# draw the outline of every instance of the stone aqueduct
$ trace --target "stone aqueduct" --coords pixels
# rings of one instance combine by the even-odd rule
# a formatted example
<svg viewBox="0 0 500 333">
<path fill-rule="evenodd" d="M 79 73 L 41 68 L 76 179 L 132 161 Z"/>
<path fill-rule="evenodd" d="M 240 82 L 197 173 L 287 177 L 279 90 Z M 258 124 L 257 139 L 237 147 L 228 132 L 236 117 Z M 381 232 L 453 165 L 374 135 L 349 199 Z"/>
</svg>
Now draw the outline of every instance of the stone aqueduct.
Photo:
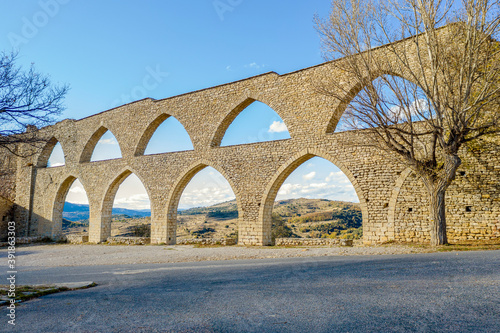
<svg viewBox="0 0 500 333">
<path fill-rule="evenodd" d="M 427 199 L 423 185 L 404 165 L 370 147 L 353 144 L 364 140 L 363 130 L 333 133 L 348 100 L 337 101 L 317 93 L 314 83 L 326 76 L 349 82 L 330 62 L 317 66 L 282 75 L 272 72 L 231 83 L 160 100 L 145 99 L 79 120 L 66 120 L 42 129 L 41 133 L 50 140 L 43 150 L 30 158 L 18 159 L 13 167 L 16 177 L 9 195 L 15 204 L 15 219 L 22 234 L 31 236 L 42 235 L 56 238 L 61 234 L 62 212 L 66 195 L 75 179 L 79 179 L 87 192 L 90 207 L 89 238 L 91 242 L 103 242 L 110 236 L 112 204 L 119 185 L 132 173 L 136 174 L 146 188 L 151 204 L 151 243 L 175 244 L 177 208 L 180 197 L 185 187 L 195 174 L 207 166 L 215 168 L 228 180 L 236 197 L 239 216 L 239 243 L 265 246 L 271 243 L 271 215 L 276 194 L 287 176 L 306 160 L 318 156 L 329 160 L 342 170 L 354 186 L 362 208 L 364 243 L 374 243 L 392 240 L 426 242 L 430 237 L 427 214 Z M 497 239 L 500 235 L 500 156 L 498 144 L 487 151 L 473 155 L 465 148 L 463 152 L 464 163 L 459 175 L 448 192 L 447 207 L 449 229 L 448 236 L 451 241 L 470 239 Z M 288 127 L 291 139 L 221 147 L 220 143 L 226 130 L 238 114 L 253 101 L 260 101 L 274 109 Z M 184 126 L 192 141 L 195 150 L 151 155 L 143 155 L 149 140 L 159 125 L 169 117 L 174 117 Z M 114 134 L 121 148 L 122 159 L 90 162 L 93 150 L 99 139 L 108 130 Z M 61 143 L 65 156 L 65 166 L 47 168 L 47 161 L 56 142 Z"/>
</svg>

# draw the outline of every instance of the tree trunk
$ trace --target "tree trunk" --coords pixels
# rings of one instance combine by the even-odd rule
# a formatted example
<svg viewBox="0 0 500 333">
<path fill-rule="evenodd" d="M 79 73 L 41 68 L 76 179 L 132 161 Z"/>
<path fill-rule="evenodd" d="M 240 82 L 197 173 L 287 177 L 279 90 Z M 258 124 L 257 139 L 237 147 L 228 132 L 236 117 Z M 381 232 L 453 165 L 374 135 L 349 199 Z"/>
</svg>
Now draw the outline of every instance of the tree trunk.
<svg viewBox="0 0 500 333">
<path fill-rule="evenodd" d="M 422 178 L 429 194 L 430 232 L 431 230 L 431 246 L 443 245 L 448 243 L 447 236 L 447 232 L 445 208 L 445 194 L 447 189 L 455 177 L 456 171 L 461 163 L 461 159 L 456 155 L 446 155 L 442 173 L 441 173 L 439 178 L 431 177 L 424 177 Z"/>
<path fill-rule="evenodd" d="M 429 204 L 430 216 L 431 238 L 431 245 L 434 246 L 447 244 L 447 229 L 446 225 L 445 204 L 445 190 L 441 189 L 437 189 L 429 193 L 429 197 L 430 201 Z"/>
</svg>

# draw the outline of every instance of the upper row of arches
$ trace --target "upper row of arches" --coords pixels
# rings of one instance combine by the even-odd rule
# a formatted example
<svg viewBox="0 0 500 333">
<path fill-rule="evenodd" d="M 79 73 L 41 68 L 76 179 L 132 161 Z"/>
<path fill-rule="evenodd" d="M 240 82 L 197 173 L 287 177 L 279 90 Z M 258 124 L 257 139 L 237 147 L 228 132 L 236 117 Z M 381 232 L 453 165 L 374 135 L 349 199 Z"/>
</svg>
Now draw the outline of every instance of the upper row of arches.
<svg viewBox="0 0 500 333">
<path fill-rule="evenodd" d="M 332 133 L 337 129 L 369 128 L 373 126 L 371 114 L 374 108 L 381 114 L 385 115 L 384 121 L 390 125 L 394 125 L 405 122 L 432 118 L 432 106 L 426 95 L 416 84 L 397 75 L 382 73 L 379 77 L 360 82 L 350 89 L 333 109 L 333 117 L 329 120 L 326 133 Z M 281 117 L 269 106 L 252 98 L 247 98 L 230 111 L 217 128 L 210 144 L 213 147 L 269 141 L 290 138 L 288 128 Z M 190 136 L 180 122 L 172 116 L 166 114 L 162 114 L 151 122 L 142 135 L 134 151 L 134 156 L 189 150 L 193 150 L 193 144 Z M 80 163 L 120 158 L 122 154 L 119 143 L 107 127 L 101 126 L 88 140 L 79 159 Z M 53 138 L 44 149 L 36 165 L 40 167 L 63 165 L 65 160 L 49 161 L 58 139 Z M 351 117 L 347 117 L 343 122 L 341 118 L 346 110 L 356 110 Z M 63 156 L 62 146 L 56 156 Z M 355 115 L 357 111 L 361 112 L 361 116 Z"/>
<path fill-rule="evenodd" d="M 289 139 L 290 135 L 287 127 L 281 117 L 269 106 L 261 102 L 249 98 L 232 112 L 226 119 L 227 126 L 224 124 L 219 128 L 211 146 L 227 146 L 284 139 Z M 190 150 L 194 149 L 191 138 L 185 128 L 175 117 L 165 114 L 160 114 L 147 128 L 138 142 L 134 155 L 139 156 Z M 80 163 L 121 158 L 122 154 L 119 142 L 110 130 L 102 125 L 91 137 L 87 142 L 80 157 Z M 63 148 L 56 138 L 52 138 L 44 149 L 38 163 L 38 167 L 53 167 L 65 165 Z"/>
</svg>

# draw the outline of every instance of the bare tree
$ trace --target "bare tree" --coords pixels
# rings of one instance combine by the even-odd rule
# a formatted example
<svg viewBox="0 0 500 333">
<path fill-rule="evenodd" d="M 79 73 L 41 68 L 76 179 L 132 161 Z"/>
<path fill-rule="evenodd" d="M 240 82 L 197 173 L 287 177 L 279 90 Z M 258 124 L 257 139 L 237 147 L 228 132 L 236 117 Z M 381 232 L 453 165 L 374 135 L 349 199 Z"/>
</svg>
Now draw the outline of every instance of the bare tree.
<svg viewBox="0 0 500 333">
<path fill-rule="evenodd" d="M 459 151 L 464 145 L 481 137 L 494 135 L 500 131 L 500 46 L 498 40 L 500 21 L 500 2 L 496 0 L 388 0 L 379 2 L 375 0 L 333 0 L 331 13 L 328 19 L 315 18 L 316 28 L 321 35 L 324 55 L 338 69 L 355 80 L 355 87 L 331 79 L 321 85 L 321 91 L 336 99 L 346 107 L 343 119 L 352 129 L 365 129 L 375 137 L 373 141 L 376 147 L 393 152 L 421 178 L 429 194 L 431 230 L 431 245 L 446 244 L 445 193 L 454 178 L 461 161 Z"/>
<path fill-rule="evenodd" d="M 6 149 L 15 154 L 21 154 L 15 147 L 20 143 L 25 143 L 37 146 L 46 139 L 38 135 L 37 128 L 52 124 L 63 109 L 63 100 L 68 90 L 68 86 L 53 86 L 48 77 L 36 72 L 33 65 L 26 72 L 16 65 L 17 53 L 0 53 L 0 148 Z"/>
</svg>

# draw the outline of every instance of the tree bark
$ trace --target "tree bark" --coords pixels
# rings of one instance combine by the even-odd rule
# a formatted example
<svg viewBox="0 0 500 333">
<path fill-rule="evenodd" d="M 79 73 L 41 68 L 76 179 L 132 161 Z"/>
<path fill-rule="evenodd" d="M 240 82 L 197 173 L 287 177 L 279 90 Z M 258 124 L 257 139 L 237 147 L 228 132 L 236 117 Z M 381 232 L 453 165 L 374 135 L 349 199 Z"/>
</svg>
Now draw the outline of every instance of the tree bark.
<svg viewBox="0 0 500 333">
<path fill-rule="evenodd" d="M 445 189 L 436 189 L 429 192 L 430 200 L 429 204 L 430 214 L 431 240 L 431 246 L 443 245 L 448 243 L 447 238 L 446 215 L 445 214 Z"/>
<path fill-rule="evenodd" d="M 461 163 L 461 159 L 455 154 L 449 154 L 451 155 L 446 155 L 442 172 L 440 173 L 440 177 L 434 177 L 431 175 L 424 175 L 422 178 L 429 194 L 429 205 L 431 240 L 431 246 L 443 245 L 448 243 L 447 236 L 447 231 L 445 207 L 445 197 L 446 191 L 454 178 L 455 178 L 456 172 Z"/>
</svg>

